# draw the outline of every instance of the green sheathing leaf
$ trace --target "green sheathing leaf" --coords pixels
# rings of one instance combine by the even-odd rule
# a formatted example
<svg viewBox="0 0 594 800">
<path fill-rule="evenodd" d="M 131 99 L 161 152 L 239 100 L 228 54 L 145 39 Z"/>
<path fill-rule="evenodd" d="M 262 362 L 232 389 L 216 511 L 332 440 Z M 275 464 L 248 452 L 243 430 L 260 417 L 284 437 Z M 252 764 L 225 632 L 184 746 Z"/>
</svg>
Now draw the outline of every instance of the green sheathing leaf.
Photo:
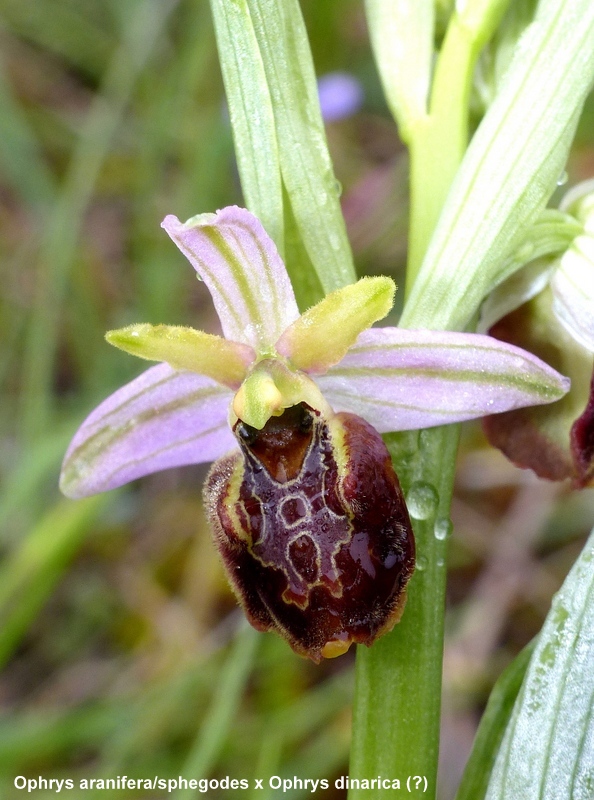
<svg viewBox="0 0 594 800">
<path fill-rule="evenodd" d="M 285 0 L 281 3 L 271 3 L 266 0 L 247 0 L 264 67 L 272 101 L 283 180 L 301 238 L 326 293 L 355 281 L 356 277 L 339 200 L 340 189 L 332 168 L 318 99 L 316 79 L 306 31 L 297 0 Z M 265 159 L 260 152 L 258 163 Z"/>
<path fill-rule="evenodd" d="M 528 644 L 502 674 L 496 682 L 481 720 L 470 757 L 466 767 L 460 787 L 455 800 L 482 800 L 485 795 L 494 762 L 514 705 L 522 684 L 530 658 L 534 650 L 535 640 Z"/>
<path fill-rule="evenodd" d="M 594 4 L 589 0 L 560 3 L 556 0 L 544 0 L 539 6 L 539 12 L 520 40 L 505 83 L 486 115 L 468 150 L 449 196 L 436 231 L 405 308 L 401 324 L 408 327 L 464 329 L 486 294 L 509 274 L 509 254 L 520 241 L 527 226 L 534 222 L 544 207 L 562 172 L 581 108 L 594 76 Z"/>
<path fill-rule="evenodd" d="M 538 0 L 514 0 L 509 6 L 485 53 L 485 60 L 483 64 L 483 84 L 479 81 L 479 90 L 489 106 L 505 78 L 505 74 L 513 58 L 517 43 L 524 30 L 533 20 Z"/>
<path fill-rule="evenodd" d="M 282 182 L 272 103 L 260 52 L 256 38 L 247 0 L 211 0 L 218 50 L 233 132 L 234 143 L 243 193 L 248 209 L 258 217 L 283 256 L 284 247 Z"/>
<path fill-rule="evenodd" d="M 433 58 L 434 18 L 434 0 L 397 0 L 388 4 L 383 0 L 366 0 L 365 5 L 371 41 L 387 101 L 398 124 L 401 137 L 405 141 L 409 141 L 409 128 L 426 116 Z"/>
<path fill-rule="evenodd" d="M 497 757 L 486 796 L 487 800 L 516 800 L 523 797 L 532 800 L 557 800 L 564 798 L 575 800 L 590 800 L 594 795 L 594 722 L 592 715 L 594 702 L 594 532 L 554 601 L 541 633 L 524 682 Z"/>
<path fill-rule="evenodd" d="M 303 312 L 309 307 L 314 305 L 324 297 L 324 292 L 318 275 L 302 240 L 285 186 L 283 186 L 284 206 L 285 256 L 285 265 L 293 287 L 299 310 Z"/>
</svg>

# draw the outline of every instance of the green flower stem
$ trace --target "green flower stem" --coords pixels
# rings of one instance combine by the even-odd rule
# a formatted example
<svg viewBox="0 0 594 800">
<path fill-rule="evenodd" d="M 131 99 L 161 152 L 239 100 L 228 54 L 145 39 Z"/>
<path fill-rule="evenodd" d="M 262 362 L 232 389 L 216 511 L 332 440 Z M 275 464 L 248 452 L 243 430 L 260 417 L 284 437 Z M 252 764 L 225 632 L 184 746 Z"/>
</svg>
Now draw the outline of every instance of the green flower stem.
<svg viewBox="0 0 594 800">
<path fill-rule="evenodd" d="M 468 99 L 470 87 L 470 79 L 459 82 L 450 78 L 451 82 L 450 94 L 447 98 L 434 94 L 435 99 L 430 115 L 417 124 L 410 142 L 410 195 L 409 248 L 406 285 L 406 296 L 413 284 L 452 181 L 466 148 L 468 136 Z M 474 59 L 471 43 L 459 26 L 450 25 L 442 53 L 439 59 L 435 79 L 435 87 L 445 84 L 448 76 L 460 74 L 466 78 Z"/>
<path fill-rule="evenodd" d="M 388 444 L 409 503 L 417 546 L 417 569 L 409 585 L 407 605 L 402 620 L 390 635 L 383 637 L 370 650 L 359 646 L 357 655 L 355 700 L 350 775 L 360 779 L 378 777 L 399 779 L 403 789 L 409 775 L 427 778 L 427 790 L 423 797 L 434 798 L 436 789 L 439 734 L 447 538 L 450 530 L 449 513 L 458 440 L 458 426 L 447 426 L 424 431 L 390 435 Z M 376 800 L 395 796 L 393 790 L 380 788 L 373 792 Z M 358 800 L 369 795 L 367 790 L 351 790 L 348 800 Z"/>
<path fill-rule="evenodd" d="M 417 546 L 417 570 L 410 583 L 405 614 L 392 633 L 367 650 L 360 648 L 357 657 L 355 701 L 350 775 L 359 778 L 397 778 L 405 790 L 408 776 L 426 778 L 426 798 L 436 796 L 439 742 L 447 538 L 451 526 L 449 519 L 458 438 L 457 425 L 397 435 L 390 438 L 394 464 L 409 502 Z M 455 175 L 467 147 L 469 134 L 469 102 L 473 72 L 480 49 L 491 35 L 506 6 L 508 0 L 469 0 L 461 14 L 453 13 L 436 67 L 428 117 L 419 117 L 409 131 L 411 207 L 406 295 L 410 292 Z M 393 795 L 393 790 L 380 788 L 373 794 L 378 800 Z M 367 790 L 352 790 L 348 793 L 351 800 L 361 799 Z M 409 327 L 430 325 L 430 320 L 409 320 Z"/>
<path fill-rule="evenodd" d="M 484 3 L 469 1 L 463 14 L 453 13 L 437 62 L 431 93 L 429 116 L 419 118 L 411 130 L 409 145 L 410 155 L 410 195 L 409 252 L 406 285 L 406 297 L 410 292 L 454 177 L 467 147 L 469 134 L 469 104 L 474 68 L 480 51 L 493 32 L 509 0 L 496 0 L 490 3 Z"/>
</svg>

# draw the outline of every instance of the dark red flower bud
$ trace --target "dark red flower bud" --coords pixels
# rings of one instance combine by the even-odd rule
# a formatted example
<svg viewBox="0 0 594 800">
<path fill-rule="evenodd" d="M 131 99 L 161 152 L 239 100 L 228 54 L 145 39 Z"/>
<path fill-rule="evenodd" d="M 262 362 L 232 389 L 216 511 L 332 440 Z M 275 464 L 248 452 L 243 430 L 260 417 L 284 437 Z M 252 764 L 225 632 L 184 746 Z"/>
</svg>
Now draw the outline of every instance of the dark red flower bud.
<svg viewBox="0 0 594 800">
<path fill-rule="evenodd" d="M 328 420 L 303 402 L 270 419 L 261 431 L 239 422 L 233 428 L 241 449 L 215 462 L 205 486 L 205 500 L 215 538 L 232 585 L 252 625 L 259 630 L 274 630 L 284 637 L 295 651 L 316 661 L 345 653 L 352 642 L 370 645 L 377 637 L 391 630 L 402 614 L 406 595 L 405 588 L 414 568 L 414 542 L 411 524 L 396 474 L 383 441 L 373 427 L 354 414 L 340 413 Z"/>
</svg>

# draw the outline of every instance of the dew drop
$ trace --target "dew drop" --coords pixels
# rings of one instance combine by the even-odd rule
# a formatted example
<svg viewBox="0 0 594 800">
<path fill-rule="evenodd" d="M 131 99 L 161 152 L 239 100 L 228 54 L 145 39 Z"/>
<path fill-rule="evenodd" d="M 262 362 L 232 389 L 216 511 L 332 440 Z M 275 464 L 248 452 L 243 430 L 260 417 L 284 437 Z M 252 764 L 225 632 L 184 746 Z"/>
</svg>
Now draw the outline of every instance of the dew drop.
<svg viewBox="0 0 594 800">
<path fill-rule="evenodd" d="M 563 171 L 557 180 L 557 186 L 562 186 L 566 184 L 568 180 L 568 174 L 566 170 L 563 170 Z"/>
<path fill-rule="evenodd" d="M 420 571 L 424 571 L 427 567 L 427 558 L 424 556 L 419 556 L 416 561 L 416 569 Z"/>
<path fill-rule="evenodd" d="M 434 535 L 437 540 L 442 541 L 446 540 L 452 534 L 453 530 L 453 525 L 450 519 L 446 517 L 439 517 L 435 522 L 434 531 Z"/>
<path fill-rule="evenodd" d="M 439 499 L 436 489 L 430 484 L 422 482 L 415 482 L 412 485 L 406 498 L 406 503 L 411 516 L 420 520 L 425 520 L 431 517 L 435 513 Z"/>
</svg>

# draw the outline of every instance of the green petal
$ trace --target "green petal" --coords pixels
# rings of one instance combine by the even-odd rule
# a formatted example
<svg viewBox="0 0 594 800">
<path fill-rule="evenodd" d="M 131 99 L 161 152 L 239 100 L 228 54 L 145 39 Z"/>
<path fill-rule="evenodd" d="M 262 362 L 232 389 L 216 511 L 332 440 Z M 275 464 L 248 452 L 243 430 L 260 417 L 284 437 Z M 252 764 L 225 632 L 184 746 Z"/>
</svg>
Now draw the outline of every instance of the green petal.
<svg viewBox="0 0 594 800">
<path fill-rule="evenodd" d="M 394 282 L 389 277 L 366 277 L 355 283 L 333 292 L 298 318 L 281 336 L 276 345 L 277 351 L 290 360 L 293 366 L 313 374 L 323 374 L 332 366 L 342 360 L 359 335 L 376 321 L 386 316 L 392 307 L 396 288 Z"/>
<path fill-rule="evenodd" d="M 135 324 L 124 328 L 108 332 L 105 337 L 109 343 L 131 354 L 147 360 L 165 362 L 175 369 L 194 372 L 211 378 L 222 384 L 234 389 L 238 388 L 245 377 L 249 366 L 255 359 L 255 353 L 249 346 L 187 327 L 163 325 Z"/>
</svg>

